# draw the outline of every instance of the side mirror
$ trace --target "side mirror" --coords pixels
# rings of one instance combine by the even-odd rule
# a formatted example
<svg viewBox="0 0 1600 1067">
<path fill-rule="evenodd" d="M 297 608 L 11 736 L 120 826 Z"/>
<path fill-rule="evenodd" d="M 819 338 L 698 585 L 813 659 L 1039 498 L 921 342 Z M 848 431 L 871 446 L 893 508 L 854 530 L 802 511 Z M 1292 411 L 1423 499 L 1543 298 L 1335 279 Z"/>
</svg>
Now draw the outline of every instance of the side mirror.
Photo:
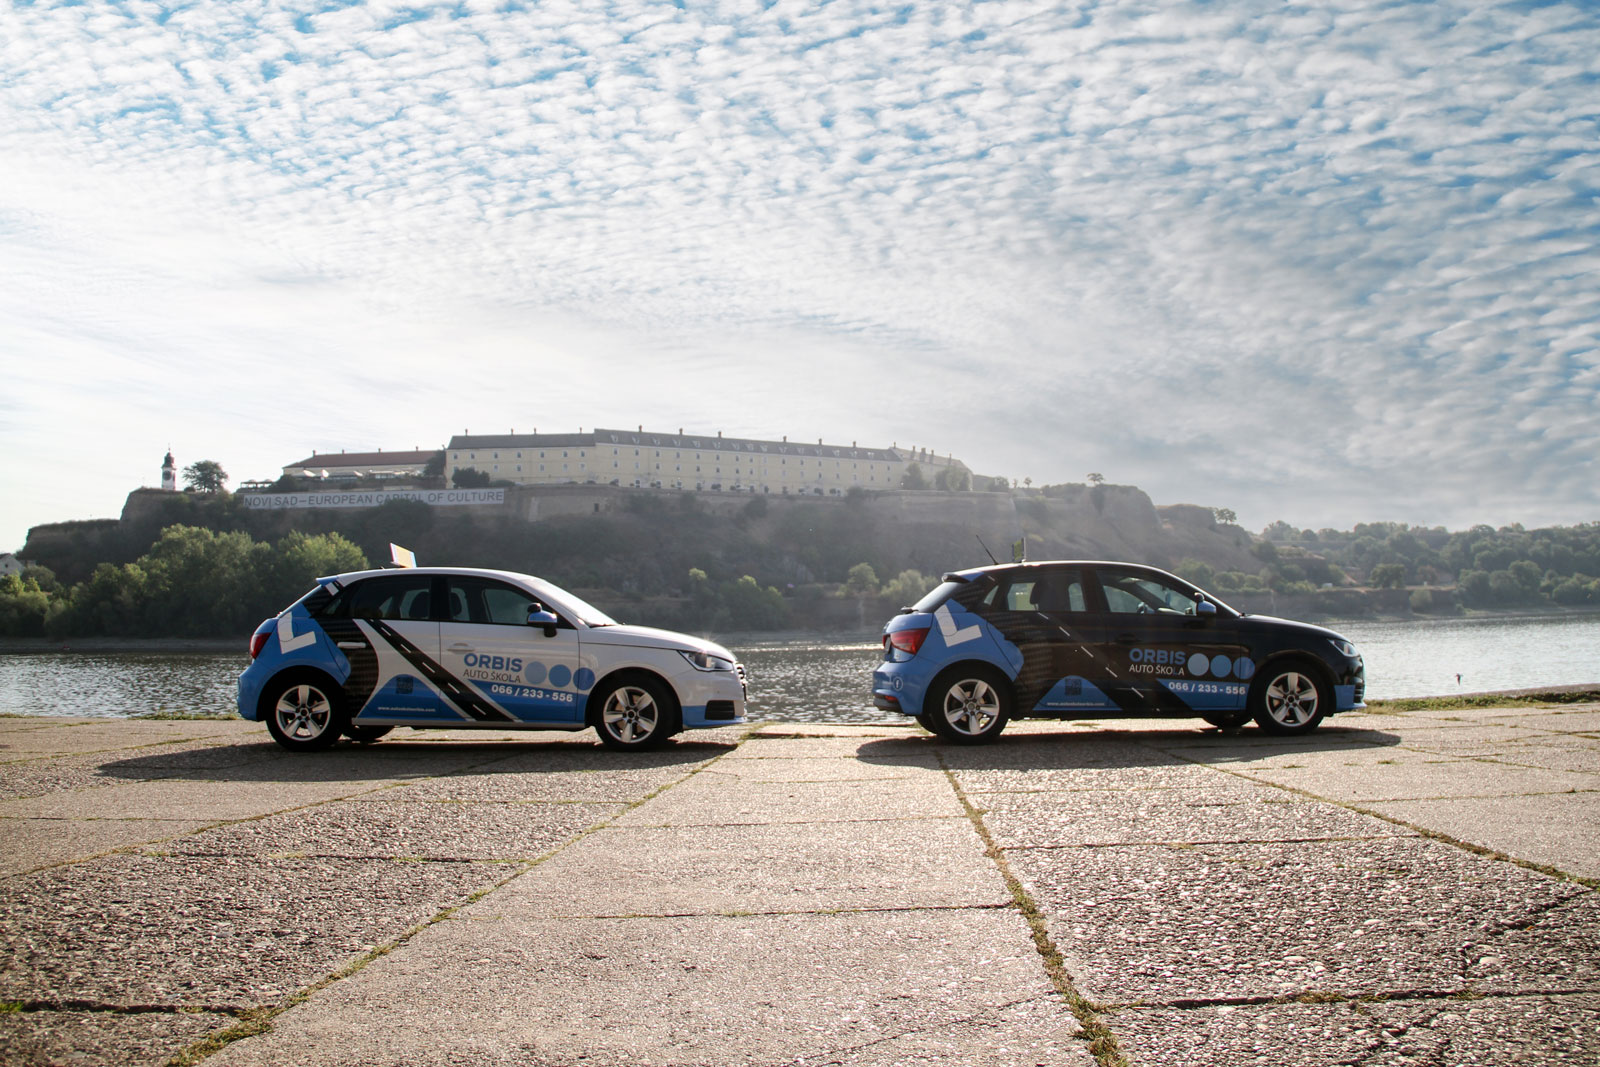
<svg viewBox="0 0 1600 1067">
<path fill-rule="evenodd" d="M 1199 600 L 1196 605 L 1196 616 L 1215 616 L 1217 612 L 1216 606 L 1211 602 L 1204 600 Z"/>
<path fill-rule="evenodd" d="M 554 637 L 556 632 L 559 621 L 558 617 L 547 608 L 542 605 L 536 603 L 530 607 L 527 620 L 527 625 L 542 627 L 545 637 Z"/>
</svg>

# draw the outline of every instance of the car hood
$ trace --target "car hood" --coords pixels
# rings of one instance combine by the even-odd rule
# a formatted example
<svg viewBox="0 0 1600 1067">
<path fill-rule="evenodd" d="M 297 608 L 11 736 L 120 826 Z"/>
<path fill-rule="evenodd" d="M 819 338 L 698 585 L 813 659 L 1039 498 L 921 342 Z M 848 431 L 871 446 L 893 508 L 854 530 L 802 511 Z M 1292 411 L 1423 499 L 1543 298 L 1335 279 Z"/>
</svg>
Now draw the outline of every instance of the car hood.
<svg viewBox="0 0 1600 1067">
<path fill-rule="evenodd" d="M 585 629 L 580 639 L 582 644 L 656 648 L 675 650 L 704 651 L 731 660 L 737 659 L 729 650 L 711 641 L 678 632 L 637 625 L 619 624 Z"/>
<path fill-rule="evenodd" d="M 1286 631 L 1308 636 L 1314 636 L 1336 641 L 1348 641 L 1342 635 L 1330 629 L 1312 624 L 1270 616 L 1252 614 L 1240 617 L 1236 623 L 1241 629 L 1282 633 Z"/>
</svg>

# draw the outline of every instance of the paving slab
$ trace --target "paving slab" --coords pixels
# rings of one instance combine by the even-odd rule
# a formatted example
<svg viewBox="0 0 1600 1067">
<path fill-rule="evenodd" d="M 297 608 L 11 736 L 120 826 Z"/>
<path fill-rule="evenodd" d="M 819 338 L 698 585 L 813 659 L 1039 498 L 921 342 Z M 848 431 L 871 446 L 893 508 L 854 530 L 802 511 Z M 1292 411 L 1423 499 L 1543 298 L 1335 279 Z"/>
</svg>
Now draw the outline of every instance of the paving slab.
<svg viewBox="0 0 1600 1067">
<path fill-rule="evenodd" d="M 998 845 L 1004 848 L 1041 847 L 1045 848 L 1161 842 L 1284 841 L 1389 837 L 1412 834 L 1393 824 L 1328 803 L 1305 800 L 1272 787 L 1248 787 L 1231 790 L 1158 789 L 1154 790 L 976 793 L 973 802 L 982 809 L 984 821 Z"/>
<path fill-rule="evenodd" d="M 873 820 L 904 820 L 938 818 L 965 818 L 965 811 L 944 776 L 831 782 L 766 782 L 697 774 L 617 819 L 617 826 L 708 825 L 851 822 Z"/>
<path fill-rule="evenodd" d="M 1600 733 L 1600 711 L 1591 705 L 1580 709 L 1570 710 L 1544 710 L 1521 713 L 1514 711 L 1502 712 L 1500 717 L 1505 721 L 1514 722 L 1535 721 L 1539 729 L 1557 732 L 1594 735 Z"/>
<path fill-rule="evenodd" d="M 1600 832 L 1574 833 L 1576 827 L 1600 828 L 1600 791 L 1525 797 L 1462 798 L 1365 803 L 1371 810 L 1469 843 L 1533 863 L 1550 866 L 1581 877 L 1600 879 Z"/>
<path fill-rule="evenodd" d="M 1478 936 L 1463 945 L 1462 956 L 1475 989 L 1503 994 L 1537 991 L 1560 992 L 1600 992 L 1600 894 L 1590 889 L 1523 917 L 1500 915 L 1479 923 Z"/>
<path fill-rule="evenodd" d="M 362 858 L 416 858 L 434 860 L 518 860 L 535 858 L 624 811 L 626 805 L 583 803 L 467 804 L 428 802 L 401 803 L 356 801 L 331 803 L 211 829 L 158 846 L 163 853 L 188 855 L 301 856 Z"/>
<path fill-rule="evenodd" d="M 721 914 L 885 908 L 1004 907 L 1012 900 L 969 821 L 947 819 L 915 822 L 868 822 L 602 829 L 470 908 L 470 914 L 519 917 Z"/>
<path fill-rule="evenodd" d="M 958 770 L 951 772 L 964 791 L 972 794 L 1015 791 L 1085 791 L 1171 789 L 1202 791 L 1235 788 L 1249 788 L 1246 784 L 1229 783 L 1214 770 L 1174 759 L 1150 765 L 1059 768 Z"/>
<path fill-rule="evenodd" d="M 71 720 L 42 729 L 7 728 L 16 723 L 35 723 L 40 720 L 7 720 L 0 724 L 0 758 L 9 759 L 27 756 L 58 755 L 135 750 L 161 744 L 207 738 L 222 740 L 244 739 L 261 727 L 243 720 L 123 720 L 98 718 Z"/>
<path fill-rule="evenodd" d="M 197 830 L 211 824 L 206 821 L 183 820 L 121 819 L 71 820 L 63 819 L 0 819 L 0 876 L 12 875 L 62 863 L 89 858 L 109 851 L 162 841 Z"/>
<path fill-rule="evenodd" d="M 1552 950 L 1578 961 L 1555 991 L 1535 963 L 1505 957 L 1500 987 L 1525 992 L 1600 990 L 1600 953 L 1593 953 L 1595 930 L 1538 921 L 1573 897 L 1593 895 L 1586 888 L 1428 839 L 1393 838 L 1376 840 L 1014 850 L 1006 856 L 1048 914 L 1048 927 L 1085 995 L 1105 1003 L 1297 996 L 1318 991 L 1353 995 L 1400 995 L 1422 991 L 1446 995 L 1476 987 L 1467 953 L 1501 942 L 1517 924 L 1537 924 Z"/>
<path fill-rule="evenodd" d="M 1215 1005 L 1189 1009 L 1133 1008 L 1113 1012 L 1107 1019 L 1132 1067 L 1342 1067 L 1352 1064 L 1392 1067 L 1434 1065 L 1453 1067 L 1536 1064 L 1558 1067 L 1591 1067 L 1600 1060 L 1600 997 L 1590 996 L 1530 996 L 1468 1000 L 1395 1000 L 1373 1003 Z"/>
<path fill-rule="evenodd" d="M 504 865 L 246 857 L 175 857 L 121 854 L 10 879 L 0 900 L 0 1000 L 88 1001 L 121 1006 L 245 1007 L 279 1000 L 447 907 L 463 903 L 472 892 L 506 876 Z"/>
<path fill-rule="evenodd" d="M 204 742 L 187 742 L 160 747 L 161 757 L 150 756 L 136 761 L 119 759 L 121 752 L 33 758 L 0 765 L 0 800 L 19 799 L 67 791 L 183 775 L 173 764 L 188 760 L 205 765 L 213 774 L 219 768 L 232 767 L 262 758 L 254 755 L 240 755 L 234 746 Z"/>
<path fill-rule="evenodd" d="M 1576 772 L 1600 777 L 1600 740 L 1561 735 L 1558 739 L 1526 743 L 1501 749 L 1490 758 L 1497 762 L 1521 766 Z M 1593 787 L 1600 788 L 1600 782 Z"/>
<path fill-rule="evenodd" d="M 945 766 L 958 773 L 989 771 L 1036 771 L 1052 769 L 1085 770 L 1122 770 L 1177 766 L 1183 762 L 1157 748 L 1126 736 L 1082 731 L 1074 733 L 1033 736 L 1004 734 L 993 744 L 978 746 L 939 746 L 938 751 Z"/>
<path fill-rule="evenodd" d="M 1431 727 L 1409 725 L 1405 731 L 1403 744 L 1408 748 L 1417 750 L 1468 753 L 1479 751 L 1490 753 L 1523 743 L 1573 736 L 1540 728 L 1536 723 L 1520 725 L 1492 721 L 1488 722 L 1447 725 Z"/>
<path fill-rule="evenodd" d="M 1014 911 L 978 910 L 747 917 L 449 921 L 436 924 L 406 945 L 274 1020 L 271 1032 L 229 1045 L 209 1065 L 312 1063 L 327 1065 L 442 1063 L 439 1050 L 469 1051 L 483 1062 L 614 1065 L 667 1064 L 855 1063 L 855 1049 L 870 1049 L 863 1062 L 894 1062 L 897 1049 L 915 1063 L 969 1065 L 975 1061 L 957 1039 L 966 1025 L 1007 1050 L 1007 1063 L 1090 1064 L 1074 1018 L 1047 983 L 1023 921 Z M 1006 1016 L 1015 1005 L 1032 1005 L 1031 1010 Z"/>
<path fill-rule="evenodd" d="M 1267 768 L 1236 767 L 1232 769 L 1253 778 L 1295 788 L 1333 800 L 1367 804 L 1378 801 L 1473 797 L 1508 797 L 1533 794 L 1555 794 L 1595 788 L 1595 776 L 1567 771 L 1525 767 L 1485 760 L 1443 761 L 1435 755 L 1417 759 L 1395 756 L 1393 762 L 1368 765 L 1315 766 Z"/>
<path fill-rule="evenodd" d="M 232 1015 L 207 1012 L 148 1012 L 132 1013 L 38 1010 L 0 1013 L 0 1061 L 11 1067 L 60 1067 L 67 1064 L 119 1064 L 162 1065 L 196 1041 L 237 1021 Z"/>
<path fill-rule="evenodd" d="M 1204 766 L 1245 773 L 1258 770 L 1333 769 L 1337 774 L 1339 768 L 1457 763 L 1470 759 L 1469 755 L 1418 751 L 1399 745 L 1318 746 L 1286 745 L 1287 746 L 1222 748 L 1175 747 L 1165 750 L 1172 755 Z"/>
<path fill-rule="evenodd" d="M 934 776 L 944 780 L 944 773 L 935 756 L 900 756 L 869 761 L 849 758 L 775 758 L 724 760 L 700 773 L 709 777 L 725 777 L 747 782 L 857 781 L 862 780 L 899 779 Z"/>
<path fill-rule="evenodd" d="M 887 759 L 920 758 L 937 762 L 940 746 L 927 734 L 919 730 L 913 735 L 903 730 L 891 736 L 842 737 L 782 737 L 759 732 L 726 756 L 728 760 L 746 760 L 776 758 L 794 759 L 798 758 Z"/>
<path fill-rule="evenodd" d="M 213 821 L 249 818 L 291 808 L 345 798 L 379 788 L 384 781 L 337 781 L 289 782 L 278 780 L 249 782 L 176 779 L 158 779 L 141 782 L 98 787 L 17 800 L 0 801 L 0 818 L 113 819 L 126 817 Z"/>
</svg>

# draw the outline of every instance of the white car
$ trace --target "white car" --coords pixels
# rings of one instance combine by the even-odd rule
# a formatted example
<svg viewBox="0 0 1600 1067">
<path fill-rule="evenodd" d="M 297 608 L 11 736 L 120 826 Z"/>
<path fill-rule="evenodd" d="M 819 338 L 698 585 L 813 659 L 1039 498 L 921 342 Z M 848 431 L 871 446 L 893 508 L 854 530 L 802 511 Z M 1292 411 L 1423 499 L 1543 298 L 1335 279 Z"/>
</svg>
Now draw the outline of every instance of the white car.
<svg viewBox="0 0 1600 1067">
<path fill-rule="evenodd" d="M 409 568 L 353 572 L 319 579 L 316 588 L 256 629 L 250 644 L 252 662 L 239 679 L 238 708 L 243 719 L 265 721 L 276 742 L 295 751 L 326 748 L 343 735 L 360 742 L 374 741 L 396 727 L 596 730 L 603 744 L 618 749 L 654 748 L 682 730 L 746 723 L 744 670 L 727 648 L 677 632 L 620 624 L 580 598 L 529 574 L 462 568 Z"/>
</svg>

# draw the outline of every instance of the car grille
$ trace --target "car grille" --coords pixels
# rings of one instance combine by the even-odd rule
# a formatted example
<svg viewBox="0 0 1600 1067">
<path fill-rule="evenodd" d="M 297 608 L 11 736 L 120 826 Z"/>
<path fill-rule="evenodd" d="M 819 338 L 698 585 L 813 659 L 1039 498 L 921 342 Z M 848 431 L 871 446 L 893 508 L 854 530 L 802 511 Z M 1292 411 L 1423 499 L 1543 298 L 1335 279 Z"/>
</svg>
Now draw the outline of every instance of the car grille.
<svg viewBox="0 0 1600 1067">
<path fill-rule="evenodd" d="M 723 700 L 712 700 L 707 703 L 706 710 L 706 717 L 708 721 L 728 721 L 737 718 L 735 702 Z"/>
</svg>

